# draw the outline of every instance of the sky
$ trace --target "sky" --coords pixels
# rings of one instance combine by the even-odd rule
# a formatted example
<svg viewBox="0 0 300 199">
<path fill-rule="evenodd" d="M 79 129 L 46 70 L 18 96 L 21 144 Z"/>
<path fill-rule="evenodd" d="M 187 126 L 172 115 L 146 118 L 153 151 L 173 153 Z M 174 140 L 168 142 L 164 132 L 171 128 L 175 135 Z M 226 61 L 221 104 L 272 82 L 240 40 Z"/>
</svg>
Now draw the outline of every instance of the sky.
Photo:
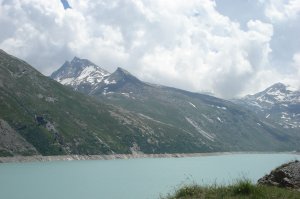
<svg viewBox="0 0 300 199">
<path fill-rule="evenodd" d="M 50 1 L 30 0 L 0 0 L 0 48 L 13 55 L 25 60 L 45 75 L 49 75 L 60 67 L 66 60 L 70 60 L 75 56 L 88 59 L 112 73 L 118 67 L 122 67 L 144 81 L 175 87 L 195 92 L 210 92 L 219 97 L 228 99 L 254 93 L 262 90 L 276 82 L 282 82 L 300 89 L 300 0 L 294 0 L 151 0 L 54 0 Z"/>
</svg>

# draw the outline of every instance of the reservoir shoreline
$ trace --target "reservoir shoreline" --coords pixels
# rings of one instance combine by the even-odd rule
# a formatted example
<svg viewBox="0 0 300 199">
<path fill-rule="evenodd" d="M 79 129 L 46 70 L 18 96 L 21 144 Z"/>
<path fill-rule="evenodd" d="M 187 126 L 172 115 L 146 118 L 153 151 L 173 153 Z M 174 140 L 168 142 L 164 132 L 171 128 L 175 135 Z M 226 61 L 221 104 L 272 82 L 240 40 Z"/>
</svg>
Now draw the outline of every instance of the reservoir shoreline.
<svg viewBox="0 0 300 199">
<path fill-rule="evenodd" d="M 183 153 L 161 154 L 121 154 L 99 155 L 69 155 L 47 156 L 38 155 L 30 156 L 22 156 L 4 157 L 0 157 L 0 163 L 15 163 L 34 162 L 38 162 L 61 161 L 66 161 L 87 160 L 105 160 L 126 159 L 130 159 L 153 158 L 181 158 L 190 157 L 213 156 L 225 155 L 244 154 L 291 154 L 300 155 L 300 153 L 292 151 L 294 152 L 289 151 L 283 152 L 278 152 L 270 151 L 272 152 L 250 151 L 243 151 L 241 152 L 222 152 L 200 153 Z"/>
</svg>

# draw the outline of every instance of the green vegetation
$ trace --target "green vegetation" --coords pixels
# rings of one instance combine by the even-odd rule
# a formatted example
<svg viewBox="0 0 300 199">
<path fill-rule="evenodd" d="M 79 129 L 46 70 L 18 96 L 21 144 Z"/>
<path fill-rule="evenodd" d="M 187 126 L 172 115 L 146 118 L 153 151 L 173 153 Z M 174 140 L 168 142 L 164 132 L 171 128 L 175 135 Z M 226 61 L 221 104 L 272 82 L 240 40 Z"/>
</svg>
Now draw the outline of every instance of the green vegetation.
<svg viewBox="0 0 300 199">
<path fill-rule="evenodd" d="M 220 198 L 225 199 L 283 199 L 296 199 L 300 198 L 300 192 L 295 190 L 291 190 L 282 188 L 268 186 L 264 186 L 252 184 L 249 180 L 241 180 L 231 185 L 225 186 L 220 186 L 214 185 L 205 187 L 196 185 L 186 186 L 176 191 L 174 195 L 169 195 L 164 199 L 211 199 L 209 198 L 218 199 Z"/>
<path fill-rule="evenodd" d="M 0 157 L 10 157 L 14 155 L 10 153 L 11 152 L 5 151 L 7 150 L 0 149 Z"/>
<path fill-rule="evenodd" d="M 127 154 L 133 151 L 148 153 L 185 153 L 227 151 L 279 151 L 298 150 L 300 136 L 281 131 L 281 129 L 263 122 L 250 112 L 230 102 L 213 97 L 184 91 L 172 88 L 149 85 L 140 81 L 126 73 L 122 74 L 120 70 L 116 79 L 121 84 L 113 84 L 112 94 L 103 95 L 101 90 L 92 97 L 82 94 L 60 84 L 43 75 L 23 61 L 0 50 L 0 118 L 37 150 L 29 150 L 26 155 L 38 153 L 44 155 L 79 154 Z M 17 155 L 14 151 L 0 152 L 0 156 Z"/>
<path fill-rule="evenodd" d="M 75 90 L 94 97 L 100 101 L 120 107 L 134 114 L 145 124 L 147 124 L 146 128 L 135 128 L 132 133 L 136 135 L 145 133 L 149 135 L 146 140 L 144 136 L 135 137 L 135 142 L 144 153 L 173 153 L 225 151 L 291 151 L 299 149 L 299 145 L 300 137 L 298 133 L 292 132 L 276 124 L 259 117 L 253 112 L 231 102 L 214 97 L 182 90 L 174 88 L 151 84 L 141 81 L 124 69 L 119 68 L 113 73 L 98 83 L 90 83 L 84 79 L 77 79 L 79 75 L 84 72 L 84 68 L 93 64 L 87 60 L 80 60 L 76 57 L 77 61 L 67 62 L 57 71 L 50 76 L 64 84 L 64 79 L 72 77 L 76 78 L 76 84 L 69 85 Z M 131 144 L 129 135 L 124 142 Z M 90 74 L 89 78 L 97 78 L 97 75 Z M 154 144 L 149 147 L 149 143 Z M 109 84 L 106 82 L 115 82 Z"/>
<path fill-rule="evenodd" d="M 129 111 L 82 94 L 60 84 L 41 74 L 26 63 L 0 50 L 0 119 L 4 120 L 13 129 L 19 134 L 38 151 L 41 155 L 82 154 L 110 154 L 114 153 L 125 154 L 131 153 L 131 147 L 136 146 L 133 150 L 139 150 L 145 153 L 182 153 L 201 152 L 213 151 L 209 147 L 202 144 L 198 134 L 197 139 L 176 126 L 162 123 L 143 117 L 136 113 Z M 1 151 L 0 156 L 17 155 L 14 151 L 11 152 Z M 30 155 L 30 151 L 25 154 Z M 33 150 L 31 155 L 35 154 Z"/>
<path fill-rule="evenodd" d="M 152 122 L 154 125 L 165 124 L 163 129 L 164 133 L 160 136 L 166 137 L 164 147 L 169 145 L 168 140 L 174 140 L 176 143 L 176 149 L 182 153 L 189 151 L 199 151 L 203 152 L 220 151 L 283 151 L 298 150 L 300 137 L 298 133 L 290 132 L 289 129 L 285 129 L 274 123 L 267 122 L 259 118 L 251 111 L 225 100 L 210 96 L 181 90 L 174 88 L 153 85 L 142 82 L 136 79 L 130 74 L 123 74 L 118 70 L 110 76 L 118 83 L 108 85 L 104 84 L 98 87 L 95 92 L 89 93 L 101 101 L 119 106 L 125 109 L 142 115 L 144 120 L 148 122 Z M 107 94 L 103 95 L 104 89 Z M 155 134 L 159 134 L 160 129 Z M 186 143 L 181 143 L 184 139 Z M 167 152 L 167 149 L 162 150 Z"/>
</svg>

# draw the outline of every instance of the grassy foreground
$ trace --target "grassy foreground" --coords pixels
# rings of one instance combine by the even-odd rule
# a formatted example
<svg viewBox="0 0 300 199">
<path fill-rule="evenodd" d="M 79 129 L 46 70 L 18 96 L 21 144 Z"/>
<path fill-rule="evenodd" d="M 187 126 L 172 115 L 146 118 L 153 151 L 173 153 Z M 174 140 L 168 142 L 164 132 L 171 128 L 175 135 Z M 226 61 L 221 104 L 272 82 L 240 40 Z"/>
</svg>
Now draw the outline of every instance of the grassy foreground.
<svg viewBox="0 0 300 199">
<path fill-rule="evenodd" d="M 164 199 L 204 199 L 209 198 L 220 199 L 218 198 L 227 199 L 285 199 L 300 199 L 300 191 L 292 190 L 281 188 L 268 186 L 254 185 L 250 181 L 246 180 L 241 180 L 234 184 L 227 186 L 217 186 L 217 185 L 205 187 L 195 185 L 183 187 L 175 192 L 174 195 L 169 195 Z"/>
</svg>

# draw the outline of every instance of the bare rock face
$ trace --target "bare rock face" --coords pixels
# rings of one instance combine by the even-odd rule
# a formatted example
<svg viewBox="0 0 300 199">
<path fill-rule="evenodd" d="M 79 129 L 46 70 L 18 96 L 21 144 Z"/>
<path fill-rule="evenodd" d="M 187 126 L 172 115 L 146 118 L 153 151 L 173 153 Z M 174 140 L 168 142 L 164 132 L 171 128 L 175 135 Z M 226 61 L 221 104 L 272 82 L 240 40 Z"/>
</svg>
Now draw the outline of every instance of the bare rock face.
<svg viewBox="0 0 300 199">
<path fill-rule="evenodd" d="M 268 185 L 282 187 L 292 188 L 296 189 L 300 189 L 300 163 L 297 159 L 296 161 L 285 164 L 279 167 L 274 170 L 269 174 L 258 180 L 258 184 L 264 185 Z"/>
<path fill-rule="evenodd" d="M 37 150 L 20 135 L 5 121 L 1 119 L 0 120 L 0 156 L 4 156 L 23 155 L 36 155 L 38 154 Z"/>
</svg>

